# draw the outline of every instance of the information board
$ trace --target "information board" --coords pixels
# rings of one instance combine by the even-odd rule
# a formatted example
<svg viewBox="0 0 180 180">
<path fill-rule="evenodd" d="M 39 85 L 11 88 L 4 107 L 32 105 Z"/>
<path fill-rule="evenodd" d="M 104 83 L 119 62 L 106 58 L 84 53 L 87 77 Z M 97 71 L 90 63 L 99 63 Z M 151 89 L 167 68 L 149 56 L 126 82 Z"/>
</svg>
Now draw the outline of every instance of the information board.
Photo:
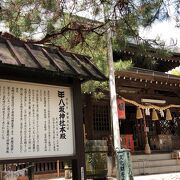
<svg viewBox="0 0 180 180">
<path fill-rule="evenodd" d="M 30 158 L 53 157 L 69 156 L 74 154 L 74 128 L 72 92 L 70 87 L 56 86 L 32 83 L 14 81 L 0 80 L 0 150 L 0 160 Z"/>
</svg>

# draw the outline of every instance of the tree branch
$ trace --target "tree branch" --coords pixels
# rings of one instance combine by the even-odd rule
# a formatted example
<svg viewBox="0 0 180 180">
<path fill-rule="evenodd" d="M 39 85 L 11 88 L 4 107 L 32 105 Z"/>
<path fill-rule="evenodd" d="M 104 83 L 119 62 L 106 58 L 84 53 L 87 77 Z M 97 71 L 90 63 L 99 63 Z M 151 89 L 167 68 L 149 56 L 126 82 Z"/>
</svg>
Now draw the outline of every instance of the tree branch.
<svg viewBox="0 0 180 180">
<path fill-rule="evenodd" d="M 89 32 L 87 33 L 92 32 L 97 34 L 99 35 L 103 35 L 99 33 L 96 30 L 104 27 L 106 24 L 102 23 L 99 25 L 95 27 L 94 28 L 91 24 L 91 26 L 89 26 L 86 24 L 81 24 L 76 22 L 72 22 L 63 27 L 60 31 L 50 34 L 46 34 L 46 36 L 42 39 L 38 41 L 32 41 L 35 43 L 39 44 L 43 44 L 50 41 L 51 40 L 59 36 L 66 34 L 68 32 L 79 32 L 77 33 Z"/>
</svg>

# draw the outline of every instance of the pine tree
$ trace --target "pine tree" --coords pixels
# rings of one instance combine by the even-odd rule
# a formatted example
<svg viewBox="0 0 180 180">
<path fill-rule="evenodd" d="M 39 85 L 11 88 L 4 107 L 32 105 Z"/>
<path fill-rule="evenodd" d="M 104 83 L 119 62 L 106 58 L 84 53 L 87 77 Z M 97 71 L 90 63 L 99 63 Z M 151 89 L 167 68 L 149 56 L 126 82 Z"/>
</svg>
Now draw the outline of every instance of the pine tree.
<svg viewBox="0 0 180 180">
<path fill-rule="evenodd" d="M 118 50 L 120 48 L 125 48 L 130 38 L 135 38 L 139 41 L 143 41 L 146 46 L 150 48 L 152 44 L 159 44 L 156 40 L 150 41 L 143 39 L 139 36 L 138 30 L 140 26 L 146 27 L 151 25 L 154 21 L 159 20 L 161 21 L 170 18 L 169 12 L 170 0 L 140 0 L 136 1 L 132 0 L 96 0 L 76 1 L 72 0 L 68 1 L 62 0 L 1 0 L 0 9 L 0 19 L 1 25 L 6 29 L 14 36 L 22 39 L 26 41 L 30 41 L 43 44 L 50 44 L 60 47 L 64 49 L 91 56 L 95 63 L 100 69 L 103 72 L 107 75 L 108 72 L 106 56 L 106 39 L 105 34 L 107 30 L 107 23 L 113 27 L 113 46 L 114 50 Z M 108 84 L 103 82 L 97 82 L 91 81 L 83 85 L 83 92 L 87 92 L 95 94 L 96 97 L 102 97 L 104 92 L 108 90 Z M 179 11 L 179 0 L 172 0 L 171 5 L 175 8 L 174 16 L 177 22 L 176 26 L 179 26 L 179 19 L 178 15 Z M 133 65 L 130 60 L 124 63 L 120 61 L 115 64 L 115 69 L 127 68 Z M 90 19 L 79 17 L 82 15 L 86 14 L 87 10 L 91 16 Z M 108 12 L 109 12 L 105 23 L 104 20 L 104 12 Z"/>
</svg>

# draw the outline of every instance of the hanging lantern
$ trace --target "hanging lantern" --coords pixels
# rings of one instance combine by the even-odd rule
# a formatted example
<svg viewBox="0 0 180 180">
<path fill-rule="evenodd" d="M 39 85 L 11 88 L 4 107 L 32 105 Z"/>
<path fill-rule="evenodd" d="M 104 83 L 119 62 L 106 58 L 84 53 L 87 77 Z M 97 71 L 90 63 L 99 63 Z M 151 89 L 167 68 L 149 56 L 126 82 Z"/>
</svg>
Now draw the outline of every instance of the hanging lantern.
<svg viewBox="0 0 180 180">
<path fill-rule="evenodd" d="M 168 108 L 166 111 L 166 120 L 172 120 L 172 116 L 170 110 Z"/>
<path fill-rule="evenodd" d="M 138 107 L 137 106 L 136 118 L 138 119 L 142 119 L 143 117 L 141 109 Z"/>
<path fill-rule="evenodd" d="M 159 119 L 157 113 L 155 109 L 153 109 L 152 112 L 152 120 L 155 121 Z"/>
</svg>

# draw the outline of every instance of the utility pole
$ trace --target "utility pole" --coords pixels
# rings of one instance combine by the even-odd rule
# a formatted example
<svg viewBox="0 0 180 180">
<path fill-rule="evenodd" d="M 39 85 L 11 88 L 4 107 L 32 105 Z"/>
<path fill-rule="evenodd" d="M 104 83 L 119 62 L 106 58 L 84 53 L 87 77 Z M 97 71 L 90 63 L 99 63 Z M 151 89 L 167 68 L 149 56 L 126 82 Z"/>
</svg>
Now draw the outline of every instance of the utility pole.
<svg viewBox="0 0 180 180">
<path fill-rule="evenodd" d="M 116 88 L 115 81 L 114 69 L 113 60 L 112 41 L 112 36 L 111 27 L 109 27 L 107 31 L 107 55 L 109 70 L 109 80 L 110 96 L 111 114 L 112 120 L 113 132 L 114 148 L 115 150 L 119 150 L 121 149 L 120 136 L 119 122 L 118 118 L 117 105 Z"/>
</svg>

